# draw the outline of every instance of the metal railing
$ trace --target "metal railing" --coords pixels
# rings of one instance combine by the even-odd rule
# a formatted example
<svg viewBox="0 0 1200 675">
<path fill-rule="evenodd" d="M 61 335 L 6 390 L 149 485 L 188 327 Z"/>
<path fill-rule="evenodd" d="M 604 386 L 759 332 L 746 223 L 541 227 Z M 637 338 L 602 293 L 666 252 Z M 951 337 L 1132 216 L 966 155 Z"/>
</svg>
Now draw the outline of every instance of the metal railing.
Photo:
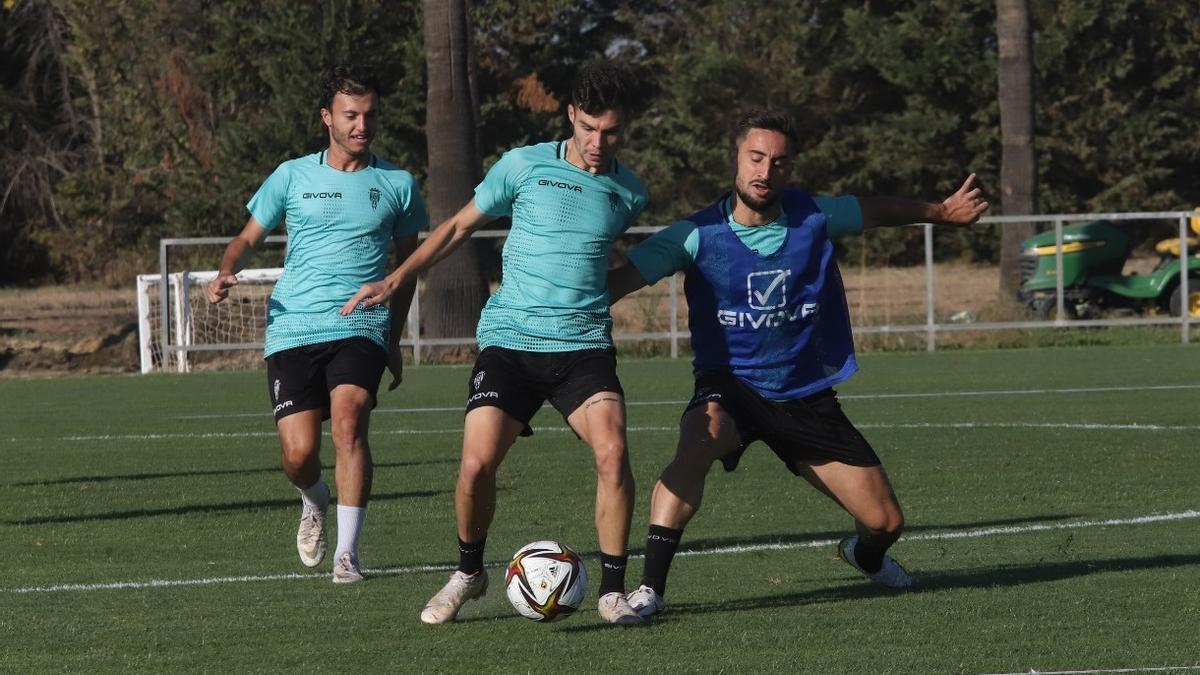
<svg viewBox="0 0 1200 675">
<path fill-rule="evenodd" d="M 984 217 L 978 222 L 985 224 L 1029 223 L 1052 223 L 1055 234 L 1056 250 L 1055 255 L 1057 312 L 1053 320 L 975 322 L 970 324 L 937 322 L 934 268 L 933 224 L 917 224 L 924 229 L 925 319 L 922 323 L 881 324 L 854 327 L 857 334 L 926 333 L 926 350 L 935 351 L 939 332 L 1090 327 L 1180 325 L 1180 342 L 1189 343 L 1191 323 L 1200 321 L 1200 317 L 1189 317 L 1187 300 L 1190 291 L 1186 260 L 1189 256 L 1187 237 L 1189 219 L 1198 216 L 1195 211 L 1160 211 L 1156 212 L 1065 214 Z M 1063 229 L 1065 224 L 1095 220 L 1126 221 L 1177 220 L 1180 241 L 1181 293 L 1184 301 L 1179 317 L 1146 317 L 1099 319 L 1067 319 L 1064 302 L 1063 247 Z M 678 274 L 668 279 L 669 327 L 664 331 L 638 332 L 614 332 L 613 339 L 619 342 L 654 340 L 668 340 L 671 358 L 678 358 L 680 342 L 690 337 L 689 332 L 680 327 L 678 319 L 680 304 Z M 222 345 L 187 344 L 184 339 L 172 344 L 168 290 L 164 284 L 161 294 L 162 312 L 159 336 L 164 363 L 173 357 L 186 360 L 188 352 L 254 348 L 262 348 L 261 343 Z M 421 307 L 418 293 L 412 303 L 406 325 L 409 337 L 400 342 L 412 348 L 415 363 L 421 363 L 423 350 L 431 347 L 475 345 L 475 336 L 431 338 L 421 336 Z M 230 238 L 205 237 L 164 239 L 160 241 L 159 262 L 160 273 L 165 279 L 169 269 L 169 258 L 172 247 L 225 244 Z M 508 235 L 506 230 L 481 230 L 473 235 L 482 238 L 502 238 Z M 626 234 L 651 234 L 664 228 L 640 226 L 628 229 Z M 267 242 L 286 242 L 286 236 L 268 237 Z"/>
</svg>

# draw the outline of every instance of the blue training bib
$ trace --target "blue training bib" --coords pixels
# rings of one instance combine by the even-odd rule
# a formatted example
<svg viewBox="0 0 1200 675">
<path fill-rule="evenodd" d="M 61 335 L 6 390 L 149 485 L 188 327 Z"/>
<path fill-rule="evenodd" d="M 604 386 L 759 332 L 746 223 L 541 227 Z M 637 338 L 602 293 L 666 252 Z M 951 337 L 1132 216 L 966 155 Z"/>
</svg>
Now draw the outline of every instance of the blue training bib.
<svg viewBox="0 0 1200 675">
<path fill-rule="evenodd" d="M 728 201 L 724 198 L 687 219 L 698 225 L 699 243 L 696 259 L 686 272 L 685 284 L 696 369 L 729 372 L 737 376 L 766 398 L 779 401 L 803 397 L 844 381 L 857 371 L 848 308 L 832 244 L 828 239 L 826 218 L 808 194 L 787 188 L 781 198 L 788 221 L 785 245 L 769 255 L 761 255 L 748 248 L 729 227 Z"/>
</svg>

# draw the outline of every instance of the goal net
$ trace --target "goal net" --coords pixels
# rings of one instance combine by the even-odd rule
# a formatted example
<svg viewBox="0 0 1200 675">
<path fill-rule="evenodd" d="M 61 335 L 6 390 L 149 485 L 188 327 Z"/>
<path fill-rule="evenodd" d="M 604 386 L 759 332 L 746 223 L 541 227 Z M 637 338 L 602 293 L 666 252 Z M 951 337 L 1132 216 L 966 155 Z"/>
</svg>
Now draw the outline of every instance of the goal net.
<svg viewBox="0 0 1200 675">
<path fill-rule="evenodd" d="M 217 275 L 217 271 L 179 272 L 166 274 L 166 303 L 163 302 L 163 274 L 145 274 L 137 276 L 140 366 L 143 373 L 159 370 L 189 371 L 198 360 L 212 359 L 223 353 L 228 360 L 230 351 L 247 353 L 263 348 L 268 303 L 271 292 L 283 268 L 246 269 L 238 273 L 239 283 L 230 289 L 228 300 L 215 305 L 208 302 L 205 287 Z"/>
</svg>

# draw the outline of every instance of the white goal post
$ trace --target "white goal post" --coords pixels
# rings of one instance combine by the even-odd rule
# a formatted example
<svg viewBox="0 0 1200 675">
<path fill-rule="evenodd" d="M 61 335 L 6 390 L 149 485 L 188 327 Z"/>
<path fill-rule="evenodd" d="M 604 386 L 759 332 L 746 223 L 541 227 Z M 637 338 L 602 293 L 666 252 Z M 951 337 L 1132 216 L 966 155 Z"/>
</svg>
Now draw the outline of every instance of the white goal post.
<svg viewBox="0 0 1200 675">
<path fill-rule="evenodd" d="M 167 289 L 163 294 L 163 274 L 145 274 L 136 276 L 140 364 L 142 373 L 172 369 L 186 373 L 191 367 L 189 352 L 242 350 L 262 349 L 263 345 L 267 309 L 271 291 L 282 272 L 282 268 L 246 269 L 238 273 L 239 284 L 232 288 L 228 299 L 216 305 L 208 303 L 205 292 L 206 286 L 217 275 L 217 271 L 179 272 L 167 274 Z M 161 326 L 167 326 L 165 337 Z M 164 310 L 163 297 L 168 298 Z"/>
</svg>

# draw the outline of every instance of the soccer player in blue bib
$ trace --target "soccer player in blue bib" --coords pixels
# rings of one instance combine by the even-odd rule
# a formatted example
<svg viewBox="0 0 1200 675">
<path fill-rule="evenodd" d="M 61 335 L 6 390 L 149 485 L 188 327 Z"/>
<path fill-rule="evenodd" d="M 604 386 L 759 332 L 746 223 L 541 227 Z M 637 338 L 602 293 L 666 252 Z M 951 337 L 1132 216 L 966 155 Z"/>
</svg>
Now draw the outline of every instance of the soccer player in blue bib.
<svg viewBox="0 0 1200 675">
<path fill-rule="evenodd" d="M 279 165 L 248 203 L 249 221 L 225 249 L 217 277 L 207 287 L 208 300 L 216 304 L 226 299 L 248 255 L 272 231 L 285 222 L 289 241 L 283 274 L 273 290 L 268 309 L 265 350 L 269 391 L 282 449 L 282 469 L 301 494 L 303 506 L 296 544 L 303 565 L 316 567 L 326 552 L 325 518 L 331 490 L 321 477 L 320 449 L 322 421 L 329 418 L 336 456 L 337 512 L 337 545 L 334 557 L 333 582 L 346 583 L 363 580 L 358 557 L 359 538 L 372 485 L 373 464 L 368 441 L 368 424 L 385 366 L 394 375 L 389 390 L 401 382 L 402 360 L 397 341 L 412 297 L 413 283 L 397 291 L 390 309 L 382 306 L 344 316 L 339 312 L 346 297 L 364 284 L 385 277 L 389 250 L 394 241 L 397 258 L 403 261 L 417 246 L 417 233 L 429 220 L 414 176 L 368 152 L 378 124 L 380 85 L 370 74 L 349 65 L 333 69 L 321 92 L 320 113 L 328 130 L 329 148 Z"/>
<path fill-rule="evenodd" d="M 593 449 L 597 473 L 596 522 L 602 565 L 599 612 L 605 620 L 622 625 L 643 620 L 628 605 L 623 586 L 635 486 L 627 454 L 623 390 L 616 375 L 606 279 L 610 246 L 635 220 L 648 202 L 643 184 L 616 157 L 639 96 L 627 70 L 604 62 L 584 67 L 576 76 L 567 112 L 572 128 L 571 138 L 518 148 L 505 153 L 476 188 L 475 197 L 450 219 L 438 226 L 410 258 L 383 282 L 366 285 L 342 307 L 347 316 L 382 301 L 398 286 L 412 282 L 423 271 L 456 248 L 481 226 L 501 216 L 511 216 L 512 226 L 502 252 L 502 284 L 484 307 L 477 329 L 479 353 L 468 387 L 462 457 L 456 489 L 456 509 L 460 563 L 448 582 L 429 602 L 419 616 L 425 624 L 452 622 L 465 601 L 483 596 L 489 580 L 483 565 L 484 542 L 496 508 L 496 470 L 519 435 L 531 435 L 530 420 L 547 399 L 561 413 L 571 428 Z"/>
<path fill-rule="evenodd" d="M 633 609 L 646 618 L 663 610 L 667 573 L 685 527 L 701 506 L 706 474 L 718 459 L 731 472 L 750 443 L 763 440 L 790 469 L 841 505 L 855 520 L 857 534 L 842 541 L 836 550 L 841 558 L 875 582 L 898 589 L 910 585 L 909 574 L 885 552 L 899 536 L 903 522 L 902 511 L 876 452 L 843 414 L 833 387 L 851 377 L 857 369 L 845 295 L 830 239 L 872 227 L 926 222 L 961 225 L 973 224 L 987 207 L 969 176 L 957 192 L 938 205 L 895 198 L 815 197 L 786 186 L 798 144 L 793 120 L 784 112 L 759 111 L 742 118 L 735 129 L 736 169 L 735 190 L 704 209 L 668 227 L 628 251 L 629 262 L 609 273 L 611 301 L 683 269 L 695 370 L 695 392 L 682 417 L 676 454 L 654 485 L 642 585 L 628 596 Z"/>
</svg>

